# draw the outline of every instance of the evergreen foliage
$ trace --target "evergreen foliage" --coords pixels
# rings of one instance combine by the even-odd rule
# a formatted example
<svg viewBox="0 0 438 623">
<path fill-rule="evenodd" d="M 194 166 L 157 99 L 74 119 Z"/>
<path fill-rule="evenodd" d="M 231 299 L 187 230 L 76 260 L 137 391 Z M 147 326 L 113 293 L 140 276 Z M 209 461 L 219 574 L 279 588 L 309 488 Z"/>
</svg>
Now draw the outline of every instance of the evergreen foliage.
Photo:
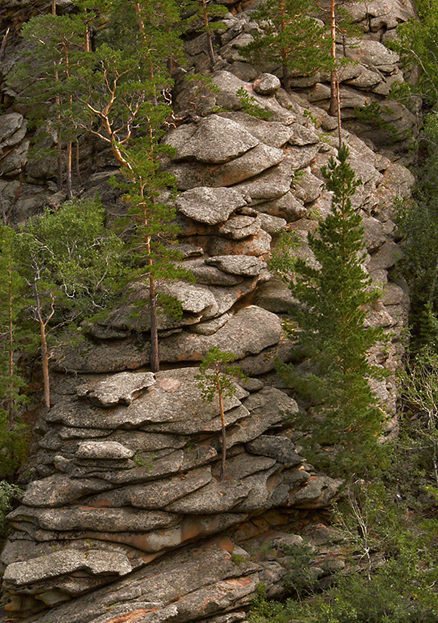
<svg viewBox="0 0 438 623">
<path fill-rule="evenodd" d="M 215 57 L 213 43 L 213 33 L 218 30 L 223 30 L 226 28 L 223 23 L 217 19 L 226 15 L 228 11 L 226 7 L 220 4 L 216 4 L 208 0 L 182 0 L 181 10 L 182 14 L 187 16 L 185 20 L 186 27 L 195 27 L 197 31 L 205 32 L 207 37 L 207 48 L 211 67 L 215 62 Z"/>
<path fill-rule="evenodd" d="M 70 334 L 80 321 L 102 309 L 112 298 L 121 268 L 119 259 L 121 248 L 121 240 L 105 227 L 105 212 L 98 201 L 72 201 L 67 203 L 57 212 L 49 211 L 42 215 L 31 219 L 20 230 L 16 238 L 17 254 L 21 275 L 27 287 L 28 306 L 26 310 L 30 320 L 37 322 L 40 334 L 39 343 L 42 359 L 45 401 L 46 406 L 50 408 L 49 366 L 51 338 L 55 337 L 55 344 L 62 340 L 59 329 L 68 326 Z"/>
<path fill-rule="evenodd" d="M 19 268 L 15 251 L 16 243 L 16 234 L 12 229 L 6 226 L 0 226 L 0 438 L 2 442 L 2 451 L 0 455 L 0 478 L 11 477 L 20 466 L 26 453 L 28 430 L 23 421 L 22 414 L 23 407 L 27 401 L 25 392 L 26 384 L 18 364 L 19 354 L 26 350 L 25 344 L 29 342 L 29 335 L 21 325 L 20 319 L 26 304 L 26 300 L 23 296 L 23 281 L 19 273 Z"/>
<path fill-rule="evenodd" d="M 379 296 L 363 267 L 365 247 L 361 218 L 353 209 L 351 199 L 360 183 L 348 162 L 348 148 L 344 145 L 338 153 L 339 164 L 332 158 L 322 171 L 328 190 L 333 193 L 332 212 L 325 220 L 320 222 L 316 233 L 308 235 L 309 246 L 320 267 L 313 267 L 298 257 L 295 263 L 295 274 L 290 284 L 291 293 L 301 304 L 293 314 L 300 328 L 290 336 L 295 340 L 295 352 L 304 362 L 298 367 L 292 364 L 278 364 L 279 373 L 289 386 L 317 401 L 316 414 L 308 424 L 311 430 L 311 444 L 338 446 L 330 470 L 347 473 L 352 470 L 363 473 L 370 467 L 378 464 L 378 437 L 381 431 L 381 414 L 368 379 L 381 377 L 381 370 L 368 361 L 368 352 L 383 336 L 382 328 L 365 327 L 367 309 Z"/>
<path fill-rule="evenodd" d="M 168 112 L 167 105 L 155 106 L 149 103 L 147 117 L 150 124 L 148 133 L 123 154 L 129 164 L 121 170 L 126 181 L 115 183 L 126 192 L 122 197 L 128 206 L 128 223 L 134 224 L 134 230 L 129 243 L 129 279 L 146 280 L 149 286 L 149 303 L 151 326 L 151 348 L 150 361 L 151 369 L 155 372 L 159 370 L 157 311 L 157 283 L 165 280 L 192 279 L 191 273 L 176 264 L 184 257 L 173 244 L 175 238 L 179 230 L 175 222 L 176 210 L 170 205 L 171 201 L 170 189 L 174 188 L 174 177 L 160 170 L 161 159 L 173 153 L 173 149 L 159 141 L 162 132 L 159 128 Z M 161 197 L 165 188 L 169 189 L 165 197 Z M 169 306 L 169 300 L 161 300 Z"/>
<path fill-rule="evenodd" d="M 411 18 L 397 28 L 397 37 L 388 43 L 388 47 L 396 51 L 400 56 L 406 74 L 413 72 L 419 75 L 413 80 L 409 80 L 396 85 L 395 94 L 399 97 L 405 97 L 413 94 L 420 95 L 430 107 L 435 107 L 438 101 L 438 7 L 433 0 L 418 0 L 415 4 L 418 17 Z"/>
<path fill-rule="evenodd" d="M 290 94 L 290 84 L 295 70 L 301 75 L 310 75 L 316 71 L 329 70 L 332 66 L 329 48 L 329 40 L 325 27 L 309 15 L 314 7 L 311 0 L 267 0 L 258 6 L 252 15 L 252 19 L 260 24 L 260 30 L 253 34 L 254 41 L 241 49 L 242 54 L 249 57 L 254 63 L 271 62 L 281 65 L 283 76 L 283 86 Z"/>
<path fill-rule="evenodd" d="M 222 456 L 220 478 L 222 481 L 225 477 L 226 453 L 226 432 L 224 408 L 223 400 L 227 397 L 232 397 L 236 391 L 236 386 L 233 377 L 243 379 L 244 375 L 239 366 L 233 366 L 229 365 L 237 359 L 233 353 L 221 351 L 218 347 L 211 347 L 199 366 L 199 373 L 194 377 L 199 381 L 198 385 L 201 390 L 202 399 L 206 402 L 213 402 L 216 396 L 218 399 L 221 419 L 222 441 Z"/>
<path fill-rule="evenodd" d="M 415 351 L 427 345 L 438 348 L 437 322 L 438 300 L 438 201 L 436 193 L 436 182 L 438 171 L 438 113 L 432 112 L 426 118 L 423 132 L 422 143 L 425 156 L 417 171 L 417 178 L 412 197 L 401 204 L 398 211 L 398 224 L 403 237 L 402 246 L 403 254 L 398 264 L 398 268 L 409 285 L 411 305 L 410 315 L 411 333 L 411 349 Z"/>
</svg>

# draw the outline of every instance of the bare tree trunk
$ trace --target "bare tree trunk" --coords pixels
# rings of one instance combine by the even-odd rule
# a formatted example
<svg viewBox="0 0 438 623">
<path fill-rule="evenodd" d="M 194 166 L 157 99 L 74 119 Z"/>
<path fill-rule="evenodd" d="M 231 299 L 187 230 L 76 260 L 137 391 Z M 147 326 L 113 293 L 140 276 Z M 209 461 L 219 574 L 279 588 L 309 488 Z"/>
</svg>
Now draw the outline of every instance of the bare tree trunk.
<svg viewBox="0 0 438 623">
<path fill-rule="evenodd" d="M 72 195 L 72 141 L 70 138 L 67 142 L 66 151 L 66 187 L 67 199 L 71 199 Z"/>
<path fill-rule="evenodd" d="M 160 364 L 159 360 L 158 339 L 157 307 L 157 303 L 155 279 L 150 274 L 149 278 L 150 296 L 150 321 L 151 341 L 150 364 L 152 372 L 158 372 Z M 149 265 L 152 265 L 152 259 L 148 260 Z"/>
<path fill-rule="evenodd" d="M 331 46 L 331 50 L 330 54 L 333 60 L 333 67 L 330 78 L 330 98 L 329 113 L 332 117 L 337 115 L 337 83 L 338 85 L 336 66 L 336 0 L 331 0 L 330 15 L 331 19 L 330 26 Z"/>
<path fill-rule="evenodd" d="M 80 169 L 80 150 L 79 141 L 77 137 L 76 139 L 76 148 L 75 167 L 76 175 L 78 179 L 79 184 L 82 185 L 82 179 Z"/>
<path fill-rule="evenodd" d="M 0 48 L 0 63 L 2 60 L 5 52 L 8 36 L 10 31 L 10 27 L 8 27 L 3 37 L 2 42 Z"/>
<path fill-rule="evenodd" d="M 215 56 L 213 46 L 211 30 L 209 24 L 207 6 L 206 0 L 199 0 L 202 5 L 203 14 L 203 18 L 205 30 L 207 37 L 207 49 L 211 64 L 213 67 L 215 60 Z"/>
<path fill-rule="evenodd" d="M 40 327 L 41 345 L 42 367 L 43 374 L 44 392 L 44 396 L 45 406 L 50 409 L 50 389 L 49 366 L 49 357 L 47 341 L 46 326 L 41 317 L 38 318 Z"/>
<path fill-rule="evenodd" d="M 227 450 L 226 443 L 226 431 L 224 411 L 223 403 L 222 390 L 219 377 L 220 376 L 216 375 L 216 381 L 219 400 L 220 414 L 221 419 L 222 439 L 222 451 L 220 477 L 220 481 L 224 480 L 225 476 L 226 454 Z"/>
</svg>

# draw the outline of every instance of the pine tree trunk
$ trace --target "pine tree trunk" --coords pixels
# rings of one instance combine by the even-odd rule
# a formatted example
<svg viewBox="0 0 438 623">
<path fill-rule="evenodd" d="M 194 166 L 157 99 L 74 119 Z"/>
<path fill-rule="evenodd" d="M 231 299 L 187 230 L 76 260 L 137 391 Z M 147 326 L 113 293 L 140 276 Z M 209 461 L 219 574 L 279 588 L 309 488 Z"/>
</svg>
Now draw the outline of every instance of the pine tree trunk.
<svg viewBox="0 0 438 623">
<path fill-rule="evenodd" d="M 66 152 L 66 188 L 67 200 L 71 199 L 72 195 L 72 142 L 70 139 L 67 141 Z"/>
<path fill-rule="evenodd" d="M 41 317 L 39 317 L 40 332 L 41 340 L 42 372 L 43 370 L 44 397 L 46 407 L 50 409 L 50 389 L 49 366 L 49 358 L 47 341 L 46 328 L 44 323 Z"/>
<path fill-rule="evenodd" d="M 220 383 L 219 377 L 216 376 L 217 389 L 218 393 L 219 401 L 222 435 L 222 455 L 220 475 L 220 481 L 224 480 L 225 476 L 226 454 L 227 449 L 226 444 L 226 431 L 224 411 L 223 403 L 222 390 Z"/>
<path fill-rule="evenodd" d="M 331 18 L 330 34 L 331 38 L 331 50 L 330 54 L 333 60 L 333 67 L 330 78 L 330 97 L 329 114 L 332 116 L 337 116 L 337 105 L 338 93 L 337 86 L 338 84 L 336 66 L 336 0 L 331 0 L 330 14 Z"/>
<path fill-rule="evenodd" d="M 43 319 L 40 296 L 38 290 L 37 282 L 35 280 L 34 289 L 36 301 L 36 310 L 38 323 L 40 328 L 41 346 L 42 368 L 43 375 L 44 397 L 45 404 L 47 408 L 50 408 L 50 389 L 49 366 L 49 357 L 47 339 L 46 324 Z"/>
<path fill-rule="evenodd" d="M 150 298 L 150 307 L 151 341 L 150 364 L 152 372 L 159 372 L 159 362 L 158 339 L 157 307 L 155 279 L 151 276 L 149 276 Z M 148 263 L 152 266 L 152 260 L 150 259 Z"/>
<path fill-rule="evenodd" d="M 206 0 L 199 0 L 202 4 L 203 14 L 203 18 L 205 30 L 207 37 L 208 54 L 210 59 L 211 64 L 213 67 L 215 60 L 215 56 L 213 46 L 211 31 L 209 25 L 208 15 L 207 8 Z"/>
</svg>

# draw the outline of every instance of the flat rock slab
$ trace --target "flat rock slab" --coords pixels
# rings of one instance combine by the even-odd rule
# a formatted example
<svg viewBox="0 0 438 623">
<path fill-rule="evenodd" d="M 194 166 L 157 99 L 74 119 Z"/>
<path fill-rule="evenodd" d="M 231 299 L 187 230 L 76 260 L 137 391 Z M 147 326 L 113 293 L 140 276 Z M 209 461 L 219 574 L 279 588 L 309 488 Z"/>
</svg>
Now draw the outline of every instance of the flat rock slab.
<svg viewBox="0 0 438 623">
<path fill-rule="evenodd" d="M 250 354 L 257 354 L 265 348 L 279 342 L 282 332 L 281 324 L 277 315 L 255 306 L 250 306 L 242 309 L 230 319 L 228 323 L 220 329 L 212 336 L 205 336 L 184 332 L 171 336 L 161 345 L 160 350 L 161 359 L 168 362 L 189 361 L 201 361 L 208 351 L 210 347 L 217 346 L 222 350 L 232 352 L 239 360 Z"/>
<path fill-rule="evenodd" d="M 98 508 L 131 506 L 137 508 L 154 510 L 161 509 L 175 501 L 182 498 L 208 484 L 212 478 L 210 466 L 193 470 L 189 471 L 186 475 L 182 475 L 171 477 L 151 483 L 144 483 L 140 485 L 130 485 L 110 491 L 105 494 L 91 497 L 86 500 L 84 504 Z"/>
<path fill-rule="evenodd" d="M 258 140 L 240 125 L 232 120 L 213 114 L 201 119 L 191 137 L 184 142 L 174 138 L 177 133 L 178 129 L 166 139 L 169 145 L 175 145 L 177 152 L 173 160 L 193 159 L 203 163 L 219 164 L 225 163 L 242 155 L 259 144 Z"/>
<path fill-rule="evenodd" d="M 261 578 L 259 572 L 262 568 L 251 562 L 234 563 L 231 557 L 233 546 L 230 540 L 217 538 L 201 547 L 192 546 L 179 551 L 169 559 L 158 561 L 107 587 L 101 588 L 88 595 L 84 595 L 69 603 L 61 604 L 56 611 L 56 620 L 62 623 L 115 623 L 119 621 L 142 621 L 142 623 L 155 623 L 179 620 L 186 621 L 202 618 L 206 618 L 248 605 L 254 595 Z M 34 623 L 53 623 L 53 612 L 45 612 L 34 617 Z"/>
<path fill-rule="evenodd" d="M 261 270 L 266 267 L 266 263 L 262 261 L 258 258 L 253 256 L 246 256 L 238 255 L 234 256 L 228 255 L 223 256 L 218 256 L 206 259 L 205 263 L 212 266 L 215 266 L 226 273 L 248 277 L 258 276 Z"/>
<path fill-rule="evenodd" d="M 280 163 L 284 159 L 286 154 L 280 149 L 262 144 L 259 144 L 242 156 L 232 161 L 218 166 L 211 171 L 211 177 L 212 185 L 216 187 L 221 186 L 230 186 L 251 178 Z"/>
<path fill-rule="evenodd" d="M 91 530 L 115 533 L 127 531 L 149 531 L 159 528 L 164 528 L 176 523 L 177 518 L 170 513 L 159 511 L 149 511 L 130 508 L 95 508 L 91 507 L 47 508 L 30 508 L 21 506 L 10 514 L 10 521 L 15 526 L 19 526 L 21 522 L 32 523 L 42 530 L 61 532 Z"/>
<path fill-rule="evenodd" d="M 120 404 L 128 405 L 149 387 L 155 383 L 155 379 L 153 373 L 149 372 L 143 373 L 136 373 L 122 372 L 97 383 L 89 383 L 81 385 L 77 388 L 76 392 L 79 397 L 87 398 L 99 406 L 110 407 Z"/>
<path fill-rule="evenodd" d="M 121 576 L 132 572 L 132 567 L 126 555 L 90 549 L 85 552 L 73 550 L 56 552 L 36 558 L 26 562 L 13 563 L 8 566 L 3 577 L 5 583 L 19 586 L 54 577 L 80 571 L 84 571 L 94 575 L 105 573 L 115 574 Z"/>
<path fill-rule="evenodd" d="M 301 464 L 304 460 L 295 450 L 295 446 L 291 440 L 286 437 L 267 435 L 262 435 L 245 446 L 251 452 L 255 454 L 273 458 L 277 461 L 291 467 Z"/>
<path fill-rule="evenodd" d="M 276 121 L 269 122 L 252 116 L 246 113 L 240 112 L 233 112 L 225 113 L 224 116 L 237 122 L 247 130 L 263 144 L 278 148 L 282 147 L 291 139 L 293 132 L 291 127 L 283 123 Z"/>
<path fill-rule="evenodd" d="M 22 503 L 27 506 L 44 507 L 59 507 L 81 498 L 85 495 L 102 491 L 109 489 L 111 485 L 96 478 L 90 478 L 78 480 L 74 480 L 64 474 L 55 474 L 44 479 L 34 481 L 29 484 L 22 499 Z"/>
<path fill-rule="evenodd" d="M 13 137 L 13 135 L 18 133 L 22 126 L 26 127 L 26 123 L 23 116 L 19 113 L 12 113 L 0 116 L 0 152 L 5 147 L 16 143 Z M 25 132 L 22 136 L 20 132 L 21 139 L 24 138 Z"/>
<path fill-rule="evenodd" d="M 176 199 L 175 204 L 178 210 L 186 216 L 196 221 L 213 225 L 225 222 L 234 211 L 247 203 L 244 193 L 239 190 L 228 188 L 197 187 L 182 193 Z"/>
<path fill-rule="evenodd" d="M 123 460 L 132 458 L 136 452 L 115 441 L 104 441 L 84 441 L 79 443 L 75 456 L 78 459 L 89 459 L 94 460 L 98 459 L 111 460 Z"/>
<path fill-rule="evenodd" d="M 47 422 L 59 422 L 67 426 L 96 427 L 111 429 L 129 429 L 143 427 L 149 424 L 170 423 L 185 421 L 187 426 L 200 426 L 201 431 L 204 423 L 219 416 L 219 406 L 215 403 L 203 403 L 198 383 L 194 376 L 199 372 L 196 368 L 183 368 L 156 373 L 156 384 L 144 395 L 128 406 L 109 409 L 93 408 L 75 401 L 56 405 L 46 416 Z M 233 397 L 226 397 L 224 404 L 225 412 L 241 405 L 240 400 L 248 395 L 240 386 L 236 386 L 236 392 Z M 205 336 L 193 336 L 201 338 Z"/>
</svg>

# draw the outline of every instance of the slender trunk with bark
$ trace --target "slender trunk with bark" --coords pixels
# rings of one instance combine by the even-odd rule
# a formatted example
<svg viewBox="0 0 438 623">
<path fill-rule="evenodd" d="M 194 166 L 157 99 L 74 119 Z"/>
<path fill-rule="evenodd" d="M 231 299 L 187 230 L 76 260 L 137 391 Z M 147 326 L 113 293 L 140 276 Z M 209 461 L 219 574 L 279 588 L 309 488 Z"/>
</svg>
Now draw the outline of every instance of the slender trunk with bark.
<svg viewBox="0 0 438 623">
<path fill-rule="evenodd" d="M 157 306 L 156 286 L 155 279 L 151 276 L 149 276 L 150 300 L 150 321 L 151 341 L 150 362 L 150 366 L 153 373 L 158 372 L 160 363 L 159 361 L 158 338 Z M 149 266 L 152 266 L 152 259 L 148 259 Z"/>
<path fill-rule="evenodd" d="M 66 147 L 66 191 L 67 199 L 71 199 L 72 195 L 72 139 L 68 139 Z"/>
<path fill-rule="evenodd" d="M 52 301 L 52 309 L 48 319 L 44 320 L 40 296 L 38 289 L 37 278 L 34 283 L 34 289 L 36 304 L 36 315 L 40 330 L 41 346 L 42 369 L 43 375 L 44 397 L 45 406 L 50 409 L 50 389 L 49 366 L 49 352 L 47 338 L 47 325 L 54 312 L 53 309 L 53 298 Z"/>
<path fill-rule="evenodd" d="M 215 57 L 212 38 L 211 30 L 209 24 L 207 6 L 206 0 L 199 0 L 202 5 L 204 26 L 207 37 L 207 49 L 211 64 L 213 66 L 215 62 Z"/>
<path fill-rule="evenodd" d="M 336 102 L 338 95 L 337 88 L 338 80 L 336 68 L 336 7 L 335 0 L 331 0 L 330 15 L 330 26 L 331 48 L 330 54 L 333 61 L 333 67 L 330 78 L 330 98 L 329 113 L 332 117 L 337 115 L 337 102 Z"/>
<path fill-rule="evenodd" d="M 227 449 L 226 444 L 226 431 L 224 411 L 223 402 L 222 389 L 219 377 L 217 373 L 216 377 L 216 381 L 219 400 L 220 415 L 221 419 L 222 439 L 222 455 L 221 460 L 220 481 L 224 480 L 225 476 L 226 454 Z"/>
</svg>

